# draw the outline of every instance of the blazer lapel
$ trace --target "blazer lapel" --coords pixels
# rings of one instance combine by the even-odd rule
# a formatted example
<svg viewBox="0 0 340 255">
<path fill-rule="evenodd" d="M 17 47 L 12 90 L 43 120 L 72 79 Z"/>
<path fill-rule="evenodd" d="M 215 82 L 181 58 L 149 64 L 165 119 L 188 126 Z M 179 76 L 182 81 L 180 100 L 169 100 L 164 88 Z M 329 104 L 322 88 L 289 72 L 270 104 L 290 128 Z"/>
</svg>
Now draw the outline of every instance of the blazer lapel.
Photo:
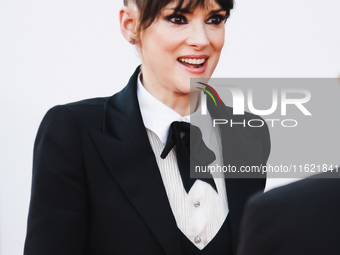
<svg viewBox="0 0 340 255">
<path fill-rule="evenodd" d="M 142 119 L 138 103 L 136 90 L 137 86 L 137 78 L 139 71 L 138 67 L 126 87 L 120 92 L 109 98 L 105 105 L 104 114 L 103 132 L 91 131 L 92 137 L 104 161 L 112 176 L 150 229 L 163 248 L 166 254 L 171 255 L 176 255 L 180 254 L 180 239 L 178 230 L 175 219 L 172 213 L 154 154 L 149 141 Z"/>
</svg>

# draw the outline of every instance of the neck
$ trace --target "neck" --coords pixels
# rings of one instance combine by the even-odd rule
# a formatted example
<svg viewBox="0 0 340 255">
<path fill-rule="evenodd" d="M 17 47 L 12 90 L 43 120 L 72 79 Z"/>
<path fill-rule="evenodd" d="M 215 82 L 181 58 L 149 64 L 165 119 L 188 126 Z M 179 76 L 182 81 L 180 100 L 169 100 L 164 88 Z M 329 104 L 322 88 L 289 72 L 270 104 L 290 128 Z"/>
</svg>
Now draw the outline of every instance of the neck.
<svg viewBox="0 0 340 255">
<path fill-rule="evenodd" d="M 151 82 L 145 80 L 143 76 L 141 76 L 142 83 L 145 88 L 149 93 L 169 107 L 174 110 L 182 116 L 186 116 L 195 112 L 198 103 L 199 91 L 189 92 L 191 93 L 186 93 L 176 92 L 172 90 L 165 87 L 161 87 Z"/>
</svg>

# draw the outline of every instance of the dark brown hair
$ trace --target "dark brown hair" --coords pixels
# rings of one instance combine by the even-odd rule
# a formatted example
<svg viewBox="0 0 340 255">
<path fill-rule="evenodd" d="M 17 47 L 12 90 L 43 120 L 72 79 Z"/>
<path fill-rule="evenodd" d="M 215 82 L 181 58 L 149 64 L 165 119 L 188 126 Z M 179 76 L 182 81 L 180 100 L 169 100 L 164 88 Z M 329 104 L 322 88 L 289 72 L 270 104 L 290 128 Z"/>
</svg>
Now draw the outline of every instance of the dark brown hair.
<svg viewBox="0 0 340 255">
<path fill-rule="evenodd" d="M 126 5 L 130 2 L 134 2 L 136 5 L 140 14 L 139 21 L 139 25 L 137 30 L 140 31 L 147 29 L 158 16 L 163 8 L 175 0 L 124 0 L 124 5 Z M 214 1 L 219 4 L 221 8 L 227 12 L 226 18 L 229 16 L 230 12 L 234 5 L 234 0 L 177 0 L 178 3 L 174 11 L 175 13 L 180 12 L 188 12 L 192 11 L 198 7 L 204 8 L 207 2 Z M 183 3 L 186 2 L 186 4 Z"/>
</svg>

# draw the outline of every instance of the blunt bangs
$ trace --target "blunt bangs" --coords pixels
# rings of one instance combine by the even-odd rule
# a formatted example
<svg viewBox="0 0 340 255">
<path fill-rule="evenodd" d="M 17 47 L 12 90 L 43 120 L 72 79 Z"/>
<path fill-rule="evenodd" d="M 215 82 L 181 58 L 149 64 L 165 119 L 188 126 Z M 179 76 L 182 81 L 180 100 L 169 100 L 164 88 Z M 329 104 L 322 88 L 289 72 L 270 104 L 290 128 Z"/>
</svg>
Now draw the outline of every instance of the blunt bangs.
<svg viewBox="0 0 340 255">
<path fill-rule="evenodd" d="M 148 28 L 152 23 L 160 14 L 163 8 L 169 4 L 173 2 L 178 2 L 174 10 L 175 13 L 186 13 L 193 12 L 197 8 L 204 8 L 208 6 L 214 1 L 224 10 L 227 12 L 226 17 L 228 17 L 232 8 L 233 10 L 234 4 L 234 0 L 176 0 L 178 1 L 172 0 L 124 0 L 124 4 L 127 5 L 130 1 L 135 3 L 140 13 L 138 30 L 139 32 Z"/>
</svg>

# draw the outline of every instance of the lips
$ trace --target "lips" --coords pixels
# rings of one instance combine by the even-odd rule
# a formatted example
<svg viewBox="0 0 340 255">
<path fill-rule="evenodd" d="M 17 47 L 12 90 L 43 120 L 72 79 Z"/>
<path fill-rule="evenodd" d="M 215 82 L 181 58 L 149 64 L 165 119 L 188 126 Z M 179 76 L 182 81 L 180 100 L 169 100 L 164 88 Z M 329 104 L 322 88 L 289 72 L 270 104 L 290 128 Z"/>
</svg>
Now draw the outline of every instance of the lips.
<svg viewBox="0 0 340 255">
<path fill-rule="evenodd" d="M 187 56 L 182 56 L 177 59 L 178 62 L 188 71 L 195 74 L 203 73 L 206 70 L 208 57 L 207 55 L 185 55 Z"/>
<path fill-rule="evenodd" d="M 190 66 L 194 68 L 198 68 L 203 66 L 205 61 L 207 60 L 204 58 L 196 59 L 198 58 L 179 58 L 178 61 L 183 64 L 187 66 Z"/>
</svg>

